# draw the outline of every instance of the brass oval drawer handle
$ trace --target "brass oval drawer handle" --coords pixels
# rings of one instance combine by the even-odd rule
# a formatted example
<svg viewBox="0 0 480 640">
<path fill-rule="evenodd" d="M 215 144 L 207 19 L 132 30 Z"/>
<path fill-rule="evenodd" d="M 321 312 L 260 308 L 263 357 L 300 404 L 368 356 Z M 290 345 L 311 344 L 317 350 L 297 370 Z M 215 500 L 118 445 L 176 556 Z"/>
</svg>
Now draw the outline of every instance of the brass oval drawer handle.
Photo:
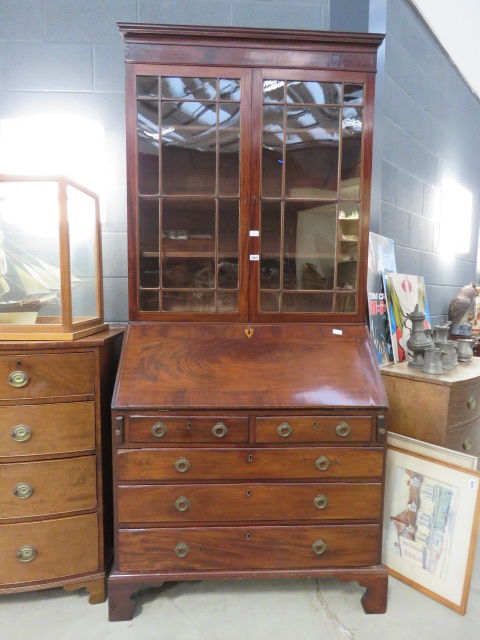
<svg viewBox="0 0 480 640">
<path fill-rule="evenodd" d="M 28 375 L 25 371 L 18 370 L 10 373 L 9 378 L 8 376 L 8 381 L 10 385 L 16 388 L 20 388 L 25 387 L 28 383 L 30 379 Z"/>
<path fill-rule="evenodd" d="M 29 440 L 32 436 L 32 432 L 30 428 L 26 425 L 22 424 L 17 424 L 13 429 L 11 433 L 11 437 L 17 442 L 25 442 Z"/>
<path fill-rule="evenodd" d="M 277 431 L 278 435 L 284 438 L 286 438 L 290 436 L 293 430 L 290 424 L 286 422 L 281 423 L 277 429 Z"/>
<path fill-rule="evenodd" d="M 185 457 L 181 457 L 175 462 L 175 466 L 176 470 L 180 473 L 185 473 L 189 470 L 190 466 L 189 462 Z"/>
<path fill-rule="evenodd" d="M 472 394 L 468 400 L 467 405 L 470 410 L 472 410 L 476 408 L 476 405 L 477 403 L 475 398 Z"/>
<path fill-rule="evenodd" d="M 346 437 L 350 434 L 351 430 L 350 426 L 345 422 L 340 422 L 336 427 L 336 432 L 338 436 L 342 437 Z"/>
<path fill-rule="evenodd" d="M 155 423 L 152 428 L 151 430 L 154 437 L 160 438 L 164 437 L 167 433 L 167 429 L 165 425 L 160 422 Z"/>
<path fill-rule="evenodd" d="M 464 441 L 463 445 L 462 445 L 464 450 L 467 451 L 471 449 L 472 447 L 472 439 L 469 437 Z"/>
<path fill-rule="evenodd" d="M 212 427 L 212 431 L 213 435 L 219 438 L 223 437 L 227 434 L 228 430 L 225 424 L 221 422 L 219 422 Z"/>
<path fill-rule="evenodd" d="M 20 499 L 28 499 L 33 494 L 34 490 L 30 484 L 26 483 L 20 483 L 15 486 L 13 493 L 16 497 Z"/>
<path fill-rule="evenodd" d="M 190 503 L 189 500 L 184 496 L 180 496 L 175 502 L 175 506 L 178 511 L 183 512 L 187 511 L 190 507 Z"/>
<path fill-rule="evenodd" d="M 185 558 L 189 553 L 189 547 L 186 543 L 182 542 L 181 542 L 176 545 L 175 550 L 176 555 L 181 558 Z"/>
<path fill-rule="evenodd" d="M 320 456 L 315 462 L 315 466 L 318 470 L 322 471 L 326 471 L 330 465 L 330 463 L 329 459 L 325 456 Z"/>
<path fill-rule="evenodd" d="M 327 549 L 326 544 L 320 539 L 318 539 L 313 543 L 312 548 L 313 552 L 317 555 L 319 555 L 323 554 L 326 550 Z"/>
<path fill-rule="evenodd" d="M 18 551 L 16 556 L 20 562 L 24 563 L 33 561 L 37 557 L 38 553 L 34 547 L 30 545 L 26 545 L 21 547 Z"/>
<path fill-rule="evenodd" d="M 313 502 L 315 507 L 320 510 L 321 510 L 325 509 L 328 503 L 328 501 L 325 495 L 321 494 L 319 494 L 319 495 L 315 497 Z"/>
</svg>

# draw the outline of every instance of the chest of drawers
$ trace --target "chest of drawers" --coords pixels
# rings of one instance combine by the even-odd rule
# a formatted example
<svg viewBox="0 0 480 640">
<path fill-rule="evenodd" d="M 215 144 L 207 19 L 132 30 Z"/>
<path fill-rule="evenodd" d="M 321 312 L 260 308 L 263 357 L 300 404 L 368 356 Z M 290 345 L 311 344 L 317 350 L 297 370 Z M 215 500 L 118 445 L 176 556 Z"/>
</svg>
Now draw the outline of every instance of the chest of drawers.
<svg viewBox="0 0 480 640">
<path fill-rule="evenodd" d="M 114 402 L 115 565 L 109 580 L 110 620 L 124 620 L 134 615 L 132 596 L 143 584 L 161 584 L 166 581 L 229 578 L 314 576 L 334 576 L 343 580 L 356 580 L 368 589 L 362 602 L 367 612 L 385 611 L 387 575 L 381 564 L 381 538 L 383 499 L 385 410 L 386 402 L 364 327 L 345 327 L 341 337 L 332 335 L 330 327 L 293 325 L 278 327 L 256 326 L 252 338 L 245 337 L 244 326 L 132 325 L 128 328 Z M 288 368 L 283 366 L 288 352 Z"/>
<path fill-rule="evenodd" d="M 69 590 L 85 587 L 90 594 L 90 603 L 105 601 L 105 572 L 112 553 L 111 524 L 110 402 L 122 335 L 122 330 L 114 329 L 72 342 L 0 342 L 0 594 L 62 586 Z"/>
<path fill-rule="evenodd" d="M 414 369 L 405 363 L 386 366 L 381 371 L 390 406 L 389 421 L 389 429 L 394 432 L 473 455 L 480 455 L 480 358 L 474 357 L 471 362 L 461 363 L 454 369 L 438 376 L 430 375 Z"/>
</svg>

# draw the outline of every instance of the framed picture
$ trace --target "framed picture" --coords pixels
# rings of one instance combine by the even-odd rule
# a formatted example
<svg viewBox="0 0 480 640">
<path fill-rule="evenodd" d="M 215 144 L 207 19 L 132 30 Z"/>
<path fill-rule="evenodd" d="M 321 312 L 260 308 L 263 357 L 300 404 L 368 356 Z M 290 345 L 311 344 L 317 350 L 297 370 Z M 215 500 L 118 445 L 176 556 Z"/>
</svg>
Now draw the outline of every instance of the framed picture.
<svg viewBox="0 0 480 640">
<path fill-rule="evenodd" d="M 387 443 L 389 447 L 395 447 L 404 451 L 416 454 L 455 466 L 461 467 L 466 469 L 477 470 L 478 466 L 479 458 L 465 453 L 449 449 L 430 443 L 425 442 L 400 434 L 389 432 L 387 434 Z"/>
<path fill-rule="evenodd" d="M 390 574 L 463 615 L 466 610 L 479 523 L 480 497 L 479 487 L 480 473 L 390 447 L 387 451 L 385 500 L 383 532 L 383 562 Z"/>
</svg>

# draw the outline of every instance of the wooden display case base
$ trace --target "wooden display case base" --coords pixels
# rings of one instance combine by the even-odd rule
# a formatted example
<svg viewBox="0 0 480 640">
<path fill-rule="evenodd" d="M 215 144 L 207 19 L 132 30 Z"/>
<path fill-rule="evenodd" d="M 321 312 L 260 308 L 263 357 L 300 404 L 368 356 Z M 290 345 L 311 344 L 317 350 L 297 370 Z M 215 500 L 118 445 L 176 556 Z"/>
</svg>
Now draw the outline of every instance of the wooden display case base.
<svg viewBox="0 0 480 640">
<path fill-rule="evenodd" d="M 311 571 L 257 571 L 225 572 L 162 574 L 155 574 L 133 573 L 128 574 L 112 571 L 108 579 L 108 587 L 109 621 L 128 621 L 134 617 L 136 605 L 132 597 L 143 588 L 162 586 L 165 582 L 184 581 L 239 579 L 251 579 L 310 578 L 336 578 L 343 582 L 356 581 L 362 587 L 367 587 L 360 602 L 366 614 L 385 614 L 387 604 L 388 574 L 382 565 L 373 567 L 359 568 L 351 570 L 338 569 Z"/>
</svg>

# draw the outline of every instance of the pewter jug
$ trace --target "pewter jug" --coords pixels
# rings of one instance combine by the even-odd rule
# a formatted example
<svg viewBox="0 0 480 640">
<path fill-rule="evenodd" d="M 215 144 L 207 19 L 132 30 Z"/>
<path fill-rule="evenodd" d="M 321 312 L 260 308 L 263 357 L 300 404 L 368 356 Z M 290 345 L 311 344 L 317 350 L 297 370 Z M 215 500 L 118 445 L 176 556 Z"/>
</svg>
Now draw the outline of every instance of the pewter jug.
<svg viewBox="0 0 480 640">
<path fill-rule="evenodd" d="M 433 337 L 435 341 L 441 341 L 443 342 L 447 341 L 448 335 L 450 328 L 450 321 L 443 324 L 435 325 L 434 329 L 434 333 Z"/>
<path fill-rule="evenodd" d="M 471 360 L 473 356 L 473 349 L 476 342 L 474 339 L 457 339 L 458 360 L 463 361 L 461 362 L 466 362 Z"/>
<path fill-rule="evenodd" d="M 435 346 L 442 350 L 441 362 L 444 370 L 453 370 L 458 362 L 456 358 L 456 343 L 451 341 L 435 341 Z"/>
<path fill-rule="evenodd" d="M 442 357 L 442 349 L 435 347 L 430 347 L 424 350 L 424 362 L 421 370 L 425 373 L 434 374 L 438 375 L 443 373 L 443 368 L 441 359 Z"/>
</svg>

